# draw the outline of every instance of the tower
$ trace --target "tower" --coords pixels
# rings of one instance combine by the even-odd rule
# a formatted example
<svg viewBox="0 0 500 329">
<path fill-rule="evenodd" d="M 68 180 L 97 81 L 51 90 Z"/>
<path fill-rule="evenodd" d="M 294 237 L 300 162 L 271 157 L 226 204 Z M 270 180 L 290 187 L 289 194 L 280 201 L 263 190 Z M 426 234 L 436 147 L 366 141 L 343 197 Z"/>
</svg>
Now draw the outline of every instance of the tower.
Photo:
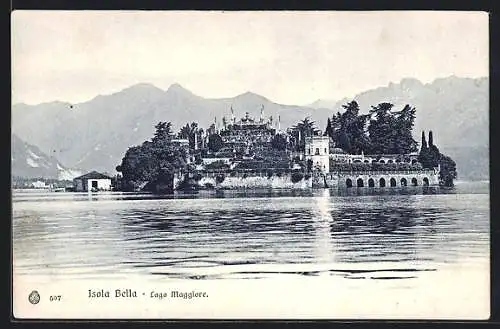
<svg viewBox="0 0 500 329">
<path fill-rule="evenodd" d="M 330 171 L 329 154 L 329 136 L 311 136 L 309 137 L 305 137 L 305 156 L 306 160 L 311 160 L 313 165 L 314 170 L 317 170 L 324 173 L 328 173 Z"/>
</svg>

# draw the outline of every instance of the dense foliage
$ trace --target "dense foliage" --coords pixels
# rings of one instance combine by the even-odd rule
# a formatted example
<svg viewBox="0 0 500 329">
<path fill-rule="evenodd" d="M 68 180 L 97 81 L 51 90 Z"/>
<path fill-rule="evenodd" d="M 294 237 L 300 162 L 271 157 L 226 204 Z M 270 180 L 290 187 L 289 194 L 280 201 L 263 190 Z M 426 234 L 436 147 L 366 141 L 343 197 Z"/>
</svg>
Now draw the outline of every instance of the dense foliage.
<svg viewBox="0 0 500 329">
<path fill-rule="evenodd" d="M 219 151 L 224 146 L 223 141 L 221 136 L 217 134 L 212 134 L 209 136 L 208 143 L 208 147 L 210 151 L 215 152 Z"/>
<path fill-rule="evenodd" d="M 198 149 L 201 145 L 202 136 L 203 132 L 203 129 L 199 128 L 198 127 L 198 123 L 194 122 L 190 123 L 192 124 L 187 124 L 181 128 L 178 134 L 179 139 L 180 138 L 189 140 L 189 145 L 191 149 L 195 149 L 195 144 L 197 144 L 196 146 Z"/>
<path fill-rule="evenodd" d="M 274 149 L 282 151 L 287 149 L 287 141 L 285 136 L 281 134 L 276 134 L 273 138 L 271 142 L 271 145 Z"/>
<path fill-rule="evenodd" d="M 125 190 L 135 190 L 144 186 L 150 190 L 154 190 L 159 186 L 166 190 L 172 190 L 171 184 L 173 175 L 176 171 L 187 167 L 186 160 L 186 151 L 182 148 L 171 143 L 172 135 L 170 122 L 160 122 L 155 127 L 156 130 L 153 138 L 139 146 L 134 146 L 129 148 L 122 160 L 121 165 L 117 166 L 116 170 L 122 173 L 122 188 Z"/>
<path fill-rule="evenodd" d="M 294 168 L 300 170 L 301 179 L 310 177 L 313 168 L 311 160 L 290 159 L 290 151 L 305 151 L 305 138 L 322 134 L 308 117 L 289 129 L 288 134 L 275 134 L 270 142 L 257 145 L 247 145 L 245 151 L 231 144 L 225 145 L 215 126 L 211 125 L 206 131 L 209 140 L 203 140 L 204 132 L 195 121 L 182 127 L 177 134 L 172 134 L 170 122 L 160 122 L 155 127 L 155 133 L 151 140 L 145 141 L 142 145 L 130 147 L 126 152 L 121 163 L 116 169 L 122 173 L 121 187 L 125 190 L 147 189 L 157 193 L 161 190 L 171 191 L 174 173 L 185 173 L 181 186 L 194 186 L 201 176 L 192 176 L 195 168 L 223 172 L 232 177 L 239 171 L 245 173 L 252 170 L 268 177 L 281 176 L 285 172 L 289 172 Z M 343 110 L 328 118 L 324 136 L 329 136 L 332 142 L 329 147 L 339 148 L 349 154 L 358 154 L 362 153 L 375 155 L 374 163 L 347 163 L 345 157 L 340 156 L 338 161 L 330 160 L 330 171 L 404 171 L 441 168 L 439 179 L 442 185 L 451 186 L 457 175 L 455 162 L 449 157 L 441 153 L 434 143 L 432 133 L 429 131 L 429 143 L 422 132 L 421 148 L 418 158 L 419 163 L 411 163 L 409 154 L 418 150 L 418 144 L 412 136 L 416 110 L 407 104 L 401 111 L 395 111 L 392 103 L 381 103 L 374 107 L 366 114 L 360 114 L 360 108 L 355 100 L 342 105 Z M 231 158 L 239 163 L 233 168 L 222 160 L 203 165 L 203 158 L 215 158 L 222 157 Z M 381 154 L 395 154 L 395 163 L 378 163 Z M 190 140 L 188 148 L 172 141 L 173 137 Z M 299 181 L 299 174 L 295 173 L 293 180 Z M 217 182 L 225 180 L 223 175 L 217 178 Z"/>
<path fill-rule="evenodd" d="M 438 148 L 433 141 L 433 134 L 430 130 L 428 145 L 427 143 L 424 132 L 422 132 L 422 136 L 421 149 L 419 155 L 419 161 L 424 168 L 435 168 L 439 166 L 440 168 L 439 180 L 441 185 L 449 187 L 453 186 L 453 180 L 457 178 L 456 164 L 454 160 L 447 156 L 441 153 Z"/>
<path fill-rule="evenodd" d="M 389 103 L 381 103 L 376 106 L 373 106 L 368 115 L 361 115 L 358 103 L 355 100 L 342 106 L 345 111 L 342 113 L 338 112 L 328 119 L 324 135 L 330 136 L 335 143 L 335 145 L 350 154 L 359 154 L 363 152 L 366 154 L 402 154 L 414 152 L 418 150 L 418 145 L 412 136 L 412 131 L 414 124 L 416 109 L 407 105 L 400 111 L 393 111 L 393 104 Z"/>
<path fill-rule="evenodd" d="M 304 177 L 303 173 L 302 173 L 299 171 L 294 171 L 291 175 L 291 179 L 292 183 L 296 183 L 301 181 Z"/>
<path fill-rule="evenodd" d="M 304 152 L 305 148 L 305 137 L 309 137 L 313 136 L 320 135 L 321 132 L 315 127 L 315 122 L 310 120 L 309 118 L 305 118 L 305 119 L 299 122 L 291 128 L 291 132 L 295 143 L 295 150 Z"/>
</svg>

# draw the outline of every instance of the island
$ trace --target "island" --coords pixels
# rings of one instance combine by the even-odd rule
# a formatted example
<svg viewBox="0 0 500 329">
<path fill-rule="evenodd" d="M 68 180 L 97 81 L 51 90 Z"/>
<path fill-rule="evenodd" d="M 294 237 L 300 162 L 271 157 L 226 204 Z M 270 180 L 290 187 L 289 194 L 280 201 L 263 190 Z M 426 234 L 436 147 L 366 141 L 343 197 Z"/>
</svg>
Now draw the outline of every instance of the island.
<svg viewBox="0 0 500 329">
<path fill-rule="evenodd" d="M 232 105 L 229 118 L 223 117 L 219 122 L 216 117 L 210 127 L 203 129 L 195 122 L 188 123 L 175 134 L 170 122 L 159 122 L 155 127 L 154 137 L 140 145 L 130 147 L 116 169 L 119 173 L 117 184 L 121 191 L 147 191 L 155 193 L 171 193 L 176 190 L 187 191 L 210 189 L 288 188 L 300 189 L 319 188 L 383 188 L 415 186 L 435 186 L 452 187 L 457 174 L 455 161 L 441 153 L 434 141 L 433 131 L 422 132 L 420 145 L 413 137 L 413 128 L 417 110 L 408 104 L 398 111 L 392 103 L 379 103 L 363 115 L 356 100 L 342 106 L 342 112 L 337 112 L 327 119 L 325 131 L 320 131 L 314 122 L 307 118 L 283 130 L 280 117 L 265 116 L 262 106 L 259 119 L 251 117 L 247 111 L 238 120 Z"/>
</svg>

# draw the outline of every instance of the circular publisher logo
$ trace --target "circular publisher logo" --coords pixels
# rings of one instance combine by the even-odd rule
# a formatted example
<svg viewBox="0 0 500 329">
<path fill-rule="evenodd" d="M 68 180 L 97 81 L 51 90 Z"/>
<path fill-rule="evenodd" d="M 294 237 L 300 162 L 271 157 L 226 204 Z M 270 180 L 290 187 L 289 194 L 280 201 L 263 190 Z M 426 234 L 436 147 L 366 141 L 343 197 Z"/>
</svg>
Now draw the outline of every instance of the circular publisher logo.
<svg viewBox="0 0 500 329">
<path fill-rule="evenodd" d="M 38 292 L 35 290 L 30 293 L 28 298 L 30 303 L 33 304 L 38 304 L 40 300 L 40 296 Z"/>
</svg>

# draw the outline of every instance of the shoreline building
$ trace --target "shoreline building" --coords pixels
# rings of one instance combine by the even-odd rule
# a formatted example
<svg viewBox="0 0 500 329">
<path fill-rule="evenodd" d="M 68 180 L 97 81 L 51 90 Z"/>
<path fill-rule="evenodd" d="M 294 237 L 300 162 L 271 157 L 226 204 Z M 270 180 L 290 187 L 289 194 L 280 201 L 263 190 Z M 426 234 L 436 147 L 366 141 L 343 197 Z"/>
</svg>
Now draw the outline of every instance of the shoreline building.
<svg viewBox="0 0 500 329">
<path fill-rule="evenodd" d="M 110 191 L 112 188 L 112 179 L 111 177 L 96 171 L 91 172 L 73 179 L 73 187 L 75 192 L 88 192 L 89 188 L 95 191 Z"/>
</svg>

